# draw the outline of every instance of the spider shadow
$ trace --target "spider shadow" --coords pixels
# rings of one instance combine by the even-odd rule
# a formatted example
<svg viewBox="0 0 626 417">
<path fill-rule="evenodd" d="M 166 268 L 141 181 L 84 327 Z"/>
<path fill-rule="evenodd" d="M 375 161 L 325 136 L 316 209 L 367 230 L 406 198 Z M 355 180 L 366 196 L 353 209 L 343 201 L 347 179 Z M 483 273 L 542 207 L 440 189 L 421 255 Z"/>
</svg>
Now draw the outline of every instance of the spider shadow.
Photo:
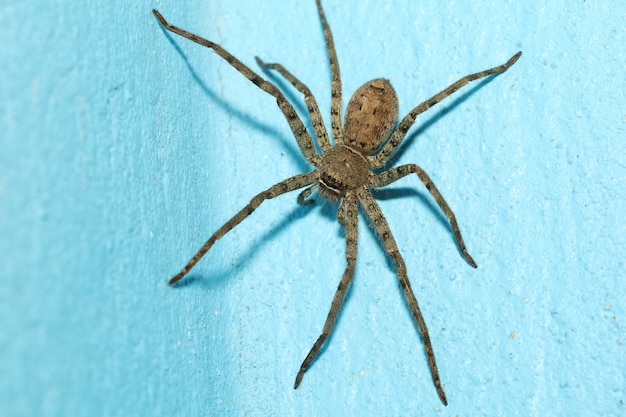
<svg viewBox="0 0 626 417">
<path fill-rule="evenodd" d="M 379 201 L 392 200 L 404 198 L 417 198 L 422 205 L 426 206 L 440 225 L 444 228 L 450 231 L 453 243 L 456 247 L 456 241 L 450 229 L 450 224 L 448 220 L 429 194 L 421 192 L 411 187 L 395 187 L 393 188 L 385 188 L 372 190 L 372 194 L 375 200 Z M 373 227 L 368 227 L 369 234 L 381 244 L 381 248 L 384 252 L 384 248 L 380 239 Z M 387 263 L 390 268 L 395 270 L 394 262 L 391 257 L 386 256 Z"/>
<path fill-rule="evenodd" d="M 430 194 L 422 193 L 412 188 L 406 187 L 401 188 L 383 189 L 372 190 L 372 194 L 375 199 L 379 201 L 389 200 L 401 198 L 417 197 L 421 203 L 428 207 L 442 227 L 447 228 L 452 236 L 451 237 L 452 243 L 456 246 L 460 256 L 462 256 L 450 227 L 448 220 L 430 196 Z M 406 308 L 406 314 L 425 348 L 424 337 L 411 312 L 411 308 L 404 294 L 399 279 L 395 281 L 402 301 Z M 367 228 L 370 236 L 379 242 L 381 250 L 385 253 L 385 261 L 388 268 L 396 275 L 396 266 L 393 260 L 385 251 L 382 241 L 372 226 Z M 406 258 L 402 255 L 406 264 Z M 418 293 L 414 295 L 418 298 Z M 427 355 L 423 356 L 427 359 Z M 409 275 L 408 279 L 411 279 Z"/>
<path fill-rule="evenodd" d="M 172 289 L 181 289 L 194 286 L 201 285 L 204 289 L 209 289 L 219 287 L 226 280 L 222 277 L 218 280 L 213 281 L 211 285 L 203 285 L 206 281 L 204 280 L 202 276 L 194 272 L 191 272 L 182 279 L 174 284 L 170 285 Z"/>
<path fill-rule="evenodd" d="M 233 257 L 230 263 L 233 266 L 224 271 L 218 271 L 210 274 L 210 281 L 201 275 L 191 273 L 182 280 L 171 286 L 174 288 L 182 288 L 194 285 L 200 285 L 204 289 L 214 288 L 224 283 L 231 277 L 244 268 L 248 263 L 253 262 L 259 255 L 261 247 L 271 241 L 276 239 L 286 231 L 288 227 L 293 225 L 295 221 L 303 218 L 310 213 L 312 205 L 304 206 L 299 205 L 294 208 L 278 223 L 268 229 L 259 236 L 254 242 L 249 245 L 245 251 Z"/>
<path fill-rule="evenodd" d="M 391 187 L 387 188 L 373 189 L 371 191 L 373 198 L 378 201 L 393 200 L 403 198 L 418 198 L 419 202 L 428 208 L 438 222 L 442 227 L 450 230 L 452 241 L 456 247 L 456 241 L 450 227 L 450 223 L 441 210 L 429 194 L 417 190 L 411 187 Z M 330 221 L 337 222 L 337 214 L 338 204 L 334 204 L 318 196 L 311 198 L 311 203 L 306 207 L 319 207 L 319 211 L 320 215 Z M 384 251 L 381 241 L 374 228 L 370 225 L 367 229 L 370 236 L 381 243 L 381 249 Z M 341 225 L 336 232 L 336 237 L 345 238 L 344 229 Z M 394 265 L 390 257 L 387 256 L 388 264 L 393 269 Z M 369 224 L 369 220 L 359 206 L 359 214 L 360 212 Z"/>
<path fill-rule="evenodd" d="M 316 151 L 321 155 L 321 149 L 319 145 L 318 139 L 315 135 L 315 133 L 312 128 L 312 124 L 310 116 L 303 103 L 303 96 L 300 98 L 295 96 L 294 86 L 290 83 L 277 75 L 275 71 L 262 67 L 261 68 L 262 72 L 267 76 L 268 80 L 278 87 L 285 96 L 288 101 L 297 109 L 301 120 L 305 125 L 307 131 L 312 137 Z M 326 128 L 325 120 L 321 120 Z M 306 117 L 302 118 L 302 114 L 306 114 Z"/>
<path fill-rule="evenodd" d="M 426 206 L 437 220 L 442 227 L 450 229 L 450 223 L 428 192 L 421 192 L 412 187 L 394 187 L 392 188 L 384 188 L 372 190 L 372 196 L 379 201 L 393 200 L 398 199 L 416 197 L 422 205 Z M 423 184 L 420 181 L 419 184 Z"/>
<path fill-rule="evenodd" d="M 443 227 L 449 228 L 449 223 L 437 205 L 432 200 L 429 194 L 424 194 L 413 188 L 409 187 L 395 187 L 391 188 L 378 189 L 372 190 L 372 194 L 375 199 L 379 201 L 416 197 L 425 205 L 429 208 Z M 316 196 L 310 205 L 313 206 L 319 206 L 320 212 L 322 216 L 336 222 L 336 218 L 337 204 L 333 204 L 327 201 Z M 338 313 L 332 329 L 338 328 L 342 319 L 345 306 L 349 303 L 353 290 L 352 283 L 347 289 L 342 302 L 342 307 Z M 317 354 L 313 360 L 309 365 L 309 369 L 313 368 L 316 362 L 320 359 L 331 344 L 336 332 L 331 330 L 325 342 L 320 348 Z M 384 251 L 381 239 L 372 226 L 366 228 L 368 235 L 380 243 L 380 249 Z M 395 267 L 393 259 L 385 253 L 385 257 L 387 265 L 390 269 L 395 271 Z M 407 307 L 407 312 L 419 335 L 422 337 L 420 332 L 412 317 L 408 303 L 404 300 Z M 336 235 L 341 238 L 345 238 L 344 228 L 337 223 L 338 227 Z M 355 278 L 359 273 L 359 266 L 357 263 L 354 273 Z M 398 289 L 401 283 L 397 282 Z"/>
<path fill-rule="evenodd" d="M 417 137 L 425 133 L 435 124 L 466 101 L 479 90 L 491 82 L 502 73 L 496 73 L 482 80 L 465 92 L 456 98 L 449 104 L 441 108 L 435 113 L 418 126 L 416 130 L 410 133 L 405 137 L 400 146 L 392 156 L 385 164 L 382 168 L 382 170 L 388 169 L 394 165 L 401 158 Z"/>
<path fill-rule="evenodd" d="M 380 200 L 386 200 L 400 198 L 417 197 L 422 204 L 428 208 L 442 228 L 448 231 L 448 235 L 451 243 L 455 246 L 459 255 L 465 263 L 466 262 L 463 254 L 457 242 L 448 219 L 434 200 L 430 194 L 426 193 L 420 192 L 412 188 L 407 187 L 405 188 L 383 189 L 372 190 L 372 193 L 375 199 Z M 388 266 L 393 270 L 395 270 L 395 265 L 392 259 L 388 256 L 386 257 Z M 369 228 L 372 235 L 378 237 L 373 229 L 374 228 Z"/>
<path fill-rule="evenodd" d="M 295 145 L 295 139 L 286 137 L 277 129 L 269 124 L 263 123 L 246 113 L 237 108 L 216 93 L 207 85 L 194 68 L 189 61 L 187 56 L 180 47 L 174 40 L 169 31 L 159 25 L 161 30 L 174 48 L 184 61 L 191 76 L 208 98 L 230 115 L 253 129 L 265 135 L 277 138 L 281 145 L 290 156 L 298 165 L 301 171 L 307 171 L 311 169 L 299 150 Z M 297 100 L 292 100 L 298 103 L 297 106 L 302 112 L 302 107 Z M 288 94 L 289 98 L 293 98 L 293 94 Z M 236 69 L 231 66 L 232 70 L 237 71 Z M 277 106 L 276 111 L 281 112 Z M 212 55 L 216 55 L 212 50 Z M 220 56 L 216 57 L 223 60 Z"/>
</svg>

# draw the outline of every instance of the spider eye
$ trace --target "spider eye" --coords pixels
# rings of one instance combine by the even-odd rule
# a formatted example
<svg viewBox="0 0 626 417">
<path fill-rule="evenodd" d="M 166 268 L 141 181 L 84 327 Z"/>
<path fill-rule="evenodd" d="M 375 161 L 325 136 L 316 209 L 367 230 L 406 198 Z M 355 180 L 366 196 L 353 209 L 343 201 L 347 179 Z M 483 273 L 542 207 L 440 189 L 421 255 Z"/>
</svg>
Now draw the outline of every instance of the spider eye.
<svg viewBox="0 0 626 417">
<path fill-rule="evenodd" d="M 386 140 L 398 119 L 398 101 L 396 92 L 387 79 L 375 79 L 364 84 L 354 93 L 347 106 L 345 118 L 345 144 L 365 155 L 371 154 Z"/>
</svg>

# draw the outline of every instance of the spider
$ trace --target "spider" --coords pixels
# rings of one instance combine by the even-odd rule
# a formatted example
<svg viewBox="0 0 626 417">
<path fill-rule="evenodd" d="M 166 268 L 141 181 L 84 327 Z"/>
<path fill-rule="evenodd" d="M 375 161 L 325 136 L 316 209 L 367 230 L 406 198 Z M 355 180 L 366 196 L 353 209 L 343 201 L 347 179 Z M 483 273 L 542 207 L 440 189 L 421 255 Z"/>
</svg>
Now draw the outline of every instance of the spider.
<svg viewBox="0 0 626 417">
<path fill-rule="evenodd" d="M 420 114 L 472 81 L 505 71 L 519 59 L 521 52 L 516 53 L 503 65 L 465 76 L 414 108 L 396 125 L 398 118 L 398 101 L 396 93 L 388 80 L 380 78 L 364 83 L 349 100 L 342 125 L 342 88 L 339 66 L 331 31 L 320 0 L 316 0 L 318 13 L 324 33 L 332 73 L 331 114 L 332 144 L 315 98 L 309 88 L 278 63 L 265 63 L 257 57 L 256 61 L 263 70 L 275 70 L 303 94 L 315 137 L 322 154 L 317 153 L 312 137 L 290 103 L 276 86 L 263 78 L 219 45 L 171 24 L 154 8 L 153 13 L 164 28 L 212 50 L 258 87 L 275 98 L 294 135 L 303 157 L 315 168 L 307 173 L 295 175 L 272 186 L 253 197 L 251 201 L 212 235 L 177 275 L 169 281 L 169 286 L 182 279 L 217 241 L 255 211 L 264 201 L 292 191 L 304 188 L 297 198 L 298 203 L 307 204 L 312 201 L 307 198 L 314 192 L 333 203 L 338 203 L 337 219 L 345 231 L 347 265 L 338 286 L 321 333 L 301 365 L 295 380 L 294 388 L 298 388 L 305 373 L 329 336 L 354 273 L 357 255 L 358 205 L 366 216 L 381 240 L 385 251 L 394 261 L 399 283 L 422 337 L 431 375 L 440 400 L 447 406 L 447 400 L 441 384 L 428 330 L 408 278 L 406 266 L 387 222 L 370 190 L 386 186 L 410 174 L 416 174 L 450 222 L 456 242 L 466 262 L 473 267 L 478 267 L 467 250 L 461 235 L 455 215 L 427 173 L 417 165 L 409 164 L 387 169 L 385 167 Z"/>
</svg>

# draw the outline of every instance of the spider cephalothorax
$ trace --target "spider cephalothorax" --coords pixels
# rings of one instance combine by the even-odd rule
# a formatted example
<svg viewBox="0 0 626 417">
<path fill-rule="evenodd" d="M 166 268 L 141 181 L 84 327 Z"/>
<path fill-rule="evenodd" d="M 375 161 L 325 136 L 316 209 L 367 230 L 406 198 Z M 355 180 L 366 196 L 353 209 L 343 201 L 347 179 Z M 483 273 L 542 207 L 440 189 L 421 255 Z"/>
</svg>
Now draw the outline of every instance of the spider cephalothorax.
<svg viewBox="0 0 626 417">
<path fill-rule="evenodd" d="M 305 188 L 298 197 L 298 202 L 305 205 L 307 197 L 317 190 L 319 195 L 333 202 L 339 202 L 338 220 L 345 229 L 347 265 L 332 301 L 330 310 L 321 333 L 303 362 L 296 377 L 294 388 L 298 387 L 304 374 L 318 353 L 331 331 L 354 272 L 357 253 L 358 221 L 358 203 L 379 236 L 386 252 L 394 261 L 399 282 L 410 309 L 422 335 L 432 377 L 441 401 L 447 405 L 447 400 L 441 384 L 427 327 L 409 281 L 405 264 L 387 222 L 369 190 L 383 187 L 413 172 L 420 179 L 451 223 L 452 230 L 462 255 L 472 267 L 477 267 L 465 246 L 454 214 L 428 175 L 418 165 L 410 164 L 381 171 L 402 141 L 418 115 L 471 81 L 505 71 L 520 58 L 520 51 L 502 65 L 464 77 L 414 108 L 396 125 L 398 117 L 398 101 L 396 93 L 387 79 L 376 79 L 363 84 L 351 98 L 346 109 L 345 123 L 341 124 L 342 94 L 339 67 L 331 31 L 320 2 L 316 1 L 323 28 L 329 55 L 332 79 L 331 111 L 332 145 L 314 96 L 306 86 L 279 64 L 267 64 L 257 58 L 257 63 L 265 69 L 277 71 L 303 94 L 311 120 L 314 134 L 322 154 L 316 153 L 313 139 L 289 102 L 277 87 L 260 76 L 220 46 L 210 41 L 168 23 L 157 10 L 152 11 L 166 29 L 213 50 L 258 87 L 275 98 L 292 131 L 304 157 L 316 169 L 284 180 L 253 197 L 249 204 L 215 232 L 179 273 L 170 280 L 170 286 L 184 277 L 216 241 L 246 218 L 264 201 L 294 190 Z"/>
<path fill-rule="evenodd" d="M 347 145 L 338 145 L 328 150 L 323 156 L 318 169 L 319 173 L 319 189 L 320 195 L 335 203 L 345 196 L 346 192 L 355 189 L 364 184 L 369 176 L 370 170 L 369 162 L 365 156 Z"/>
</svg>

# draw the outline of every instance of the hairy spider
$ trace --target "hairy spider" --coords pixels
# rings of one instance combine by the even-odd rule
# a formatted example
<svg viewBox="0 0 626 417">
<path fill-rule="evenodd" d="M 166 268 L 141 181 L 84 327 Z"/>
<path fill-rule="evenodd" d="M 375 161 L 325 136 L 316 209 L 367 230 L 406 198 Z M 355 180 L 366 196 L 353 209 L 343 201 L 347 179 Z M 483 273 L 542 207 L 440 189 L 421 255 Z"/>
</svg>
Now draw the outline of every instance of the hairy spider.
<svg viewBox="0 0 626 417">
<path fill-rule="evenodd" d="M 447 400 L 442 387 L 427 327 L 409 281 L 405 264 L 388 224 L 370 190 L 386 186 L 409 174 L 416 174 L 449 220 L 456 241 L 464 259 L 473 267 L 477 266 L 465 246 L 454 214 L 435 185 L 423 169 L 413 163 L 382 170 L 402 141 L 418 115 L 472 81 L 505 71 L 517 61 L 522 52 L 515 53 L 505 64 L 483 71 L 465 76 L 414 108 L 396 125 L 398 118 L 398 101 L 396 93 L 388 80 L 380 78 L 364 83 L 352 96 L 346 108 L 345 120 L 342 126 L 342 91 L 339 67 L 331 30 L 327 22 L 320 0 L 316 0 L 327 46 L 332 76 L 331 121 L 333 143 L 332 145 L 316 101 L 309 89 L 281 65 L 265 63 L 257 57 L 256 61 L 264 69 L 275 70 L 303 94 L 312 124 L 313 133 L 323 154 L 317 153 L 311 136 L 289 102 L 275 85 L 265 80 L 219 45 L 168 23 L 156 9 L 153 13 L 165 29 L 211 49 L 258 87 L 275 98 L 294 135 L 303 156 L 315 168 L 310 172 L 293 176 L 274 185 L 254 197 L 246 206 L 214 233 L 178 274 L 169 281 L 169 286 L 182 279 L 219 239 L 250 215 L 263 202 L 288 192 L 307 187 L 298 196 L 298 203 L 307 204 L 307 199 L 316 189 L 319 195 L 339 205 L 337 215 L 338 221 L 345 229 L 347 266 L 331 303 L 331 307 L 321 333 L 301 365 L 293 388 L 299 387 L 303 376 L 330 333 L 353 275 L 357 256 L 357 229 L 358 203 L 382 241 L 385 251 L 394 261 L 399 282 L 409 307 L 421 333 L 433 381 L 442 403 L 447 405 Z"/>
</svg>

